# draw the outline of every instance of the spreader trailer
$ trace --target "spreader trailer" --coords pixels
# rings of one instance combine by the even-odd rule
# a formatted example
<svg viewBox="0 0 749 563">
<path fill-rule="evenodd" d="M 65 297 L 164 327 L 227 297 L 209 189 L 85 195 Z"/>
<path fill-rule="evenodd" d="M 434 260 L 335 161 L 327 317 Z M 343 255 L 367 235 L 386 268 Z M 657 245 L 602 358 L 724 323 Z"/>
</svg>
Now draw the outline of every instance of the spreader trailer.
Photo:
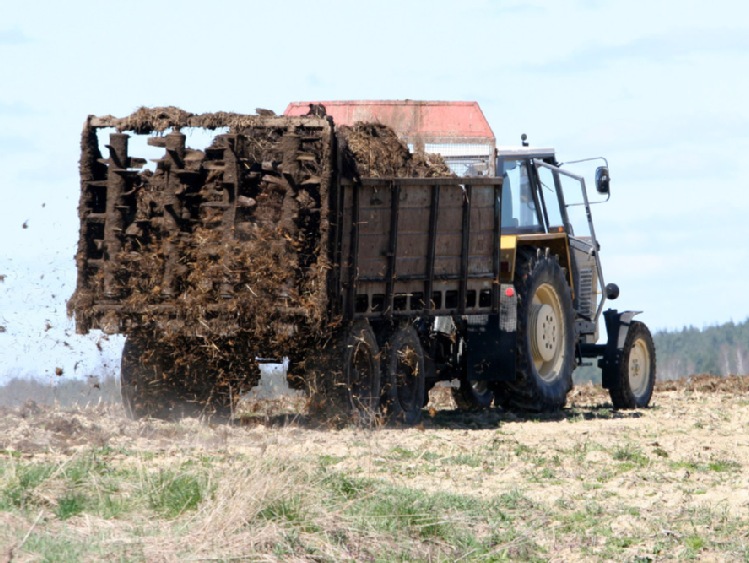
<svg viewBox="0 0 749 563">
<path fill-rule="evenodd" d="M 234 412 L 243 397 L 262 387 L 261 374 L 270 360 L 288 358 L 288 383 L 296 398 L 304 391 L 310 408 L 370 419 L 384 417 L 412 424 L 420 419 L 431 387 L 441 381 L 451 382 L 458 407 L 548 411 L 564 408 L 576 366 L 596 358 L 615 408 L 646 407 L 655 381 L 655 351 L 649 331 L 630 311 L 603 310 L 604 302 L 619 295 L 615 284 L 604 285 L 599 250 L 584 179 L 559 166 L 552 149 L 498 148 L 477 104 L 469 102 L 359 101 L 290 104 L 287 115 L 192 114 L 176 108 L 143 108 L 126 118 L 88 117 L 82 134 L 80 221 L 77 289 L 69 304 L 80 332 L 96 329 L 127 336 L 122 362 L 122 395 L 127 412 L 134 417 Z M 596 190 L 609 198 L 608 167 L 596 170 Z M 215 131 L 205 146 L 189 147 L 195 129 Z M 144 135 L 151 155 L 130 155 Z M 604 316 L 608 342 L 598 343 L 598 322 Z"/>
</svg>

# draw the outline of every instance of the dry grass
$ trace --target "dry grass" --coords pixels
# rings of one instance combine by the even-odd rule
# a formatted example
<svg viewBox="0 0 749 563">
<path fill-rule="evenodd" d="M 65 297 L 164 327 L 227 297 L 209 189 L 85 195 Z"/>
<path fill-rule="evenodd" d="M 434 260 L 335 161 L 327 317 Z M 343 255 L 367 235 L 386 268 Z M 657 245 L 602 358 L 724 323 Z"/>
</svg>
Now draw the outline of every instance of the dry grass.
<svg viewBox="0 0 749 563">
<path fill-rule="evenodd" d="M 154 561 L 247 559 L 255 561 L 492 560 L 592 561 L 699 560 L 744 561 L 749 557 L 749 432 L 749 400 L 732 390 L 743 388 L 745 380 L 711 382 L 704 378 L 659 389 L 649 410 L 614 412 L 601 390 L 584 387 L 575 392 L 569 407 L 557 416 L 525 417 L 500 412 L 465 414 L 452 411 L 446 389 L 432 395 L 431 413 L 419 428 L 311 428 L 301 424 L 214 425 L 187 418 L 179 423 L 125 420 L 118 407 L 61 411 L 49 408 L 6 411 L 0 421 L 0 561 L 117 559 Z"/>
</svg>

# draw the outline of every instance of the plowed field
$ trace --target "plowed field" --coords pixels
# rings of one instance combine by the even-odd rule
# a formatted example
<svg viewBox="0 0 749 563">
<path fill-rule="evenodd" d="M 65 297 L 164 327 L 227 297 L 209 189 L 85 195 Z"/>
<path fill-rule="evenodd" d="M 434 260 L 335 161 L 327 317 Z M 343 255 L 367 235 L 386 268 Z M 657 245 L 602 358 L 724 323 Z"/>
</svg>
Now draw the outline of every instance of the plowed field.
<svg viewBox="0 0 749 563">
<path fill-rule="evenodd" d="M 70 411 L 31 406 L 5 411 L 0 419 L 0 560 L 147 560 L 224 559 L 326 561 L 351 560 L 683 560 L 748 560 L 749 549 L 749 378 L 696 377 L 678 382 L 659 383 L 650 409 L 614 412 L 604 391 L 589 386 L 575 389 L 565 410 L 557 415 L 527 417 L 503 412 L 459 413 L 453 410 L 445 388 L 436 392 L 420 427 L 329 428 L 303 420 L 268 420 L 247 425 L 210 424 L 188 418 L 178 423 L 127 420 L 118 405 Z"/>
</svg>

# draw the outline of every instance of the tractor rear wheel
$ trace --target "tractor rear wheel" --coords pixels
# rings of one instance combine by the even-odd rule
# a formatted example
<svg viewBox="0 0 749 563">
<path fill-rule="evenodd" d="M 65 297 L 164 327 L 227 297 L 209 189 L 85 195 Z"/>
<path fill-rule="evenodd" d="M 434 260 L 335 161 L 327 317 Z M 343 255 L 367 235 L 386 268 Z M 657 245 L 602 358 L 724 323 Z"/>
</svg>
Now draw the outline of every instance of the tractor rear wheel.
<svg viewBox="0 0 749 563">
<path fill-rule="evenodd" d="M 387 356 L 385 379 L 389 387 L 387 404 L 390 416 L 394 420 L 410 425 L 416 424 L 420 421 L 422 414 L 422 409 L 425 404 L 425 380 L 424 353 L 422 345 L 417 333 L 413 326 L 404 326 L 397 329 L 390 338 Z"/>
<path fill-rule="evenodd" d="M 617 381 L 609 391 L 614 408 L 621 409 L 645 408 L 649 403 L 652 395 L 656 377 L 656 355 L 655 348 L 651 333 L 644 323 L 635 321 L 629 326 L 619 366 Z"/>
<path fill-rule="evenodd" d="M 574 314 L 570 289 L 566 277 L 555 256 L 530 249 L 519 252 L 515 286 L 518 293 L 516 381 L 496 383 L 497 403 L 506 408 L 537 412 L 552 412 L 563 408 L 572 385 L 572 373 L 575 368 L 574 341 Z"/>
</svg>

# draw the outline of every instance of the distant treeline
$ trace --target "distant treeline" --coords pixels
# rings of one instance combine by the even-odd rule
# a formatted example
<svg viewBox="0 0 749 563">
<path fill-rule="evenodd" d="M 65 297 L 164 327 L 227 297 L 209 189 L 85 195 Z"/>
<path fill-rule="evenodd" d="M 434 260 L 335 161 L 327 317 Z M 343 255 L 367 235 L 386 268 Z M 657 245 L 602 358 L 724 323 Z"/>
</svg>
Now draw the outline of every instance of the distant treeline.
<svg viewBox="0 0 749 563">
<path fill-rule="evenodd" d="M 110 376 L 105 378 L 90 378 L 86 380 L 57 377 L 51 380 L 15 378 L 0 388 L 0 407 L 17 407 L 31 401 L 39 405 L 58 405 L 62 407 L 82 406 L 116 402 L 120 401 L 119 383 L 114 377 Z"/>
<path fill-rule="evenodd" d="M 739 324 L 731 322 L 701 329 L 691 326 L 678 331 L 662 331 L 654 333 L 657 361 L 657 379 L 662 380 L 672 380 L 699 374 L 706 374 L 722 376 L 731 375 L 749 375 L 749 319 Z M 577 383 L 591 381 L 597 383 L 601 381 L 600 370 L 595 365 L 579 367 L 574 374 L 574 378 Z"/>
<path fill-rule="evenodd" d="M 671 379 L 695 374 L 728 375 L 749 375 L 749 318 L 743 322 L 738 324 L 731 322 L 701 329 L 694 327 L 686 327 L 677 332 L 660 332 L 654 335 L 657 353 L 658 373 L 664 379 Z"/>
</svg>

